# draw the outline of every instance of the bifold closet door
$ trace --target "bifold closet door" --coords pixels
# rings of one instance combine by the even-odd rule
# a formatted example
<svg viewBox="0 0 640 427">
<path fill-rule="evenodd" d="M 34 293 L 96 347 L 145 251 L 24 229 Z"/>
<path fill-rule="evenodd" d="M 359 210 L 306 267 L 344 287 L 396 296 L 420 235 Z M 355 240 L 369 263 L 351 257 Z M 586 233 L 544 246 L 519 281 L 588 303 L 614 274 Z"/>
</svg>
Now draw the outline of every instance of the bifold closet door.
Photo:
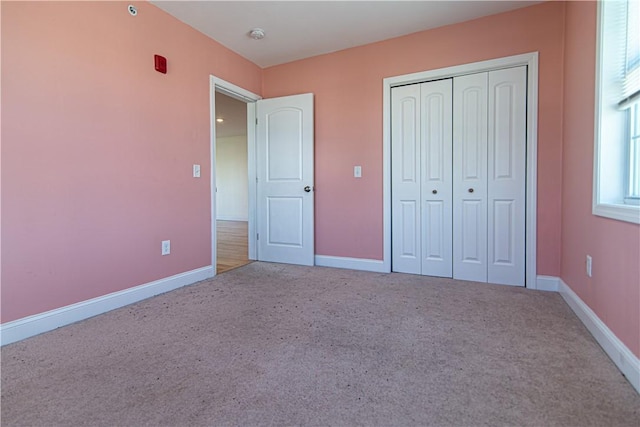
<svg viewBox="0 0 640 427">
<path fill-rule="evenodd" d="M 453 277 L 457 279 L 524 286 L 525 242 L 526 126 L 526 67 L 513 68 L 458 77 L 454 79 L 453 126 L 454 177 L 453 183 Z"/>
<path fill-rule="evenodd" d="M 452 276 L 452 116 L 452 79 L 437 81 L 394 88 L 392 92 L 392 271 L 446 277 Z"/>
<path fill-rule="evenodd" d="M 454 278 L 466 280 L 524 286 L 525 264 L 526 113 L 526 66 L 392 88 L 392 271 Z"/>
<path fill-rule="evenodd" d="M 392 270 L 398 272 L 420 274 L 421 245 L 420 200 L 420 128 L 420 85 L 409 85 L 392 89 L 392 248 Z"/>
<path fill-rule="evenodd" d="M 487 282 L 487 276 L 487 100 L 488 72 L 455 77 L 453 84 L 453 234 L 453 277 L 457 279 Z"/>
<path fill-rule="evenodd" d="M 520 286 L 525 286 L 525 229 L 526 211 L 525 207 L 526 169 L 526 66 L 489 72 L 488 81 L 488 196 L 488 255 L 487 282 Z"/>
</svg>

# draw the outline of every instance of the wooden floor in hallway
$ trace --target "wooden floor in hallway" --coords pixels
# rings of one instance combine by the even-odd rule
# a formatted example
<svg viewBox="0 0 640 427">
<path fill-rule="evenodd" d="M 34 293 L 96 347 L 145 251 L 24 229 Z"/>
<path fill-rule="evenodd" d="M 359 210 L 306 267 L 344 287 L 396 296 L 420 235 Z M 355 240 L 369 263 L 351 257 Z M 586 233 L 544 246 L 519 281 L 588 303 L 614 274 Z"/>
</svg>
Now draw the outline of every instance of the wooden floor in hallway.
<svg viewBox="0 0 640 427">
<path fill-rule="evenodd" d="M 248 264 L 253 261 L 248 259 L 248 222 L 244 221 L 235 221 L 217 220 L 217 274 Z"/>
</svg>

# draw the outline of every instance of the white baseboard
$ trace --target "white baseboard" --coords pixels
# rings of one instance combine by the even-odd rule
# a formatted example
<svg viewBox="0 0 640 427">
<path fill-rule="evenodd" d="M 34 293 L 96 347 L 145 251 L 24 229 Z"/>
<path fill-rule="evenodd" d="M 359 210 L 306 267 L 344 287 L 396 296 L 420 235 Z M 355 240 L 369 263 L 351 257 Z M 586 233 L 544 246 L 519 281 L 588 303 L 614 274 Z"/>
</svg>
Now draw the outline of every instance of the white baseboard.
<svg viewBox="0 0 640 427">
<path fill-rule="evenodd" d="M 341 257 L 317 255 L 315 257 L 315 265 L 318 266 L 338 268 L 376 272 L 380 272 L 384 273 L 389 271 L 385 270 L 383 260 L 376 260 L 357 258 Z"/>
<path fill-rule="evenodd" d="M 30 316 L 0 325 L 0 346 L 15 342 L 77 322 L 142 300 L 166 292 L 212 277 L 214 273 L 212 266 L 207 266 L 120 291 L 91 299 L 49 311 Z"/>
<path fill-rule="evenodd" d="M 220 221 L 237 221 L 248 222 L 248 217 L 244 216 L 226 216 L 222 215 L 224 216 L 218 216 L 216 219 Z"/>
<path fill-rule="evenodd" d="M 593 336 L 614 363 L 625 376 L 638 393 L 640 393 L 640 360 L 614 334 L 588 306 L 569 287 L 565 282 L 559 279 L 559 290 L 560 294 Z"/>
<path fill-rule="evenodd" d="M 538 275 L 536 281 L 536 288 L 537 290 L 558 292 L 559 288 L 560 281 L 559 277 L 551 276 Z"/>
</svg>

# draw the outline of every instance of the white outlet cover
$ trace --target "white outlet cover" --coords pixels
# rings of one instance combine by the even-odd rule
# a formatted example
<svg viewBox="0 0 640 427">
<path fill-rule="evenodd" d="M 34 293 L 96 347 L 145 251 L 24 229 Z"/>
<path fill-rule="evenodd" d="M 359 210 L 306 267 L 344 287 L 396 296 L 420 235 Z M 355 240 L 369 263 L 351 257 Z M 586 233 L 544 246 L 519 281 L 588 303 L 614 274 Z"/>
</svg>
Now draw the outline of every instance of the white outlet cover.
<svg viewBox="0 0 640 427">
<path fill-rule="evenodd" d="M 362 167 L 360 166 L 354 166 L 354 177 L 358 178 L 362 177 Z"/>
<path fill-rule="evenodd" d="M 166 241 L 162 241 L 161 253 L 164 257 L 164 255 L 169 255 L 170 253 L 170 240 L 164 240 Z"/>
<path fill-rule="evenodd" d="M 199 178 L 201 176 L 200 165 L 194 164 L 193 167 L 193 177 Z"/>
</svg>

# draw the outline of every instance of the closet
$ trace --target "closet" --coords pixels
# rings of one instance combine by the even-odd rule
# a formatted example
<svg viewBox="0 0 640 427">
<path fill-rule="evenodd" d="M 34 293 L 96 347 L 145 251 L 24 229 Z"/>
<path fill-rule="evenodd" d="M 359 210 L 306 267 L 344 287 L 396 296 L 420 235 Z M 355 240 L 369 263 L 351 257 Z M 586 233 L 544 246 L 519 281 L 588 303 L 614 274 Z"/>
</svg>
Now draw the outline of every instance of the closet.
<svg viewBox="0 0 640 427">
<path fill-rule="evenodd" d="M 521 286 L 525 284 L 525 199 L 526 177 L 526 66 L 515 67 L 392 88 L 391 128 L 392 146 L 391 154 L 392 198 L 392 271 Z"/>
</svg>

